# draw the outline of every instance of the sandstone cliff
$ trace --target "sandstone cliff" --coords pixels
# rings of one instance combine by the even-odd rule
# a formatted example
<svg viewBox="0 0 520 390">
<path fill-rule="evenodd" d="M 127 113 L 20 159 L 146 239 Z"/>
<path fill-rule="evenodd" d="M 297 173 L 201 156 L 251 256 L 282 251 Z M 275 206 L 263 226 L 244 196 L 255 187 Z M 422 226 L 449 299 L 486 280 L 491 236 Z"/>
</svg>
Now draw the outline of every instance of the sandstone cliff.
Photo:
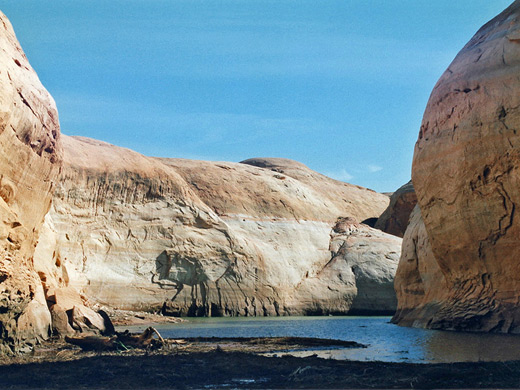
<svg viewBox="0 0 520 390">
<path fill-rule="evenodd" d="M 62 155 L 57 111 L 53 100 L 41 84 L 17 41 L 11 25 L 5 16 L 0 11 L 0 200 L 0 352 L 10 352 L 49 335 L 51 320 L 40 278 L 33 265 L 33 253 L 45 215 L 50 207 L 54 180 L 59 173 Z"/>
<path fill-rule="evenodd" d="M 378 219 L 374 227 L 388 233 L 399 237 L 403 237 L 409 222 L 410 216 L 417 203 L 417 197 L 412 183 L 411 181 L 401 187 L 391 196 L 389 206 Z"/>
<path fill-rule="evenodd" d="M 62 335 L 78 332 L 109 331 L 104 318 L 89 308 L 90 304 L 99 303 L 114 307 L 136 309 L 161 309 L 164 313 L 183 315 L 244 315 L 317 314 L 359 312 L 377 313 L 394 311 L 396 303 L 392 287 L 401 241 L 357 222 L 378 217 L 388 204 L 386 197 L 369 190 L 332 180 L 292 161 L 280 159 L 255 159 L 242 163 L 216 163 L 146 157 L 132 151 L 85 138 L 61 137 L 55 104 L 28 63 L 5 16 L 1 14 L 0 38 L 0 161 L 0 245 L 0 352 L 11 352 L 29 347 L 52 333 Z"/>
<path fill-rule="evenodd" d="M 434 88 L 425 113 L 415 150 L 412 176 L 424 222 L 424 228 L 417 214 L 411 227 L 405 236 L 396 286 L 399 298 L 399 310 L 393 320 L 398 323 L 446 329 L 506 332 L 520 333 L 520 276 L 519 247 L 520 223 L 515 212 L 520 200 L 520 133 L 520 1 L 515 1 L 508 9 L 481 28 L 457 56 Z"/>
<path fill-rule="evenodd" d="M 379 216 L 388 204 L 388 198 L 375 192 L 327 178 L 294 161 L 279 159 L 256 159 L 241 163 L 213 162 L 150 158 L 129 150 L 86 138 L 64 136 L 64 167 L 59 186 L 56 190 L 48 224 L 54 235 L 53 261 L 63 264 L 71 284 L 101 304 L 128 309 L 162 309 L 165 313 L 187 315 L 258 315 L 330 313 L 346 313 L 353 309 L 375 312 L 392 312 L 396 304 L 392 283 L 400 251 L 401 240 L 355 222 Z M 342 216 L 351 218 L 338 232 L 335 227 Z"/>
</svg>

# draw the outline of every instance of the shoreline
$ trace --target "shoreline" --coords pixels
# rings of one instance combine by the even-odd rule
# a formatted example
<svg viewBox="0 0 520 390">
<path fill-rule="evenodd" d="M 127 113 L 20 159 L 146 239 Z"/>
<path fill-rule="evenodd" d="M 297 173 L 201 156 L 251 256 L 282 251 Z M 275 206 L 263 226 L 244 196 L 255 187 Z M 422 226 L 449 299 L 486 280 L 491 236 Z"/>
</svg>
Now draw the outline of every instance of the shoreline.
<svg viewBox="0 0 520 390">
<path fill-rule="evenodd" d="M 440 363 L 434 364 L 367 362 L 325 359 L 314 356 L 303 358 L 286 355 L 291 349 L 319 345 L 342 347 L 360 347 L 358 343 L 341 341 L 306 338 L 254 338 L 192 338 L 180 340 L 167 340 L 165 346 L 157 349 L 133 349 L 105 352 L 86 352 L 61 340 L 46 342 L 35 348 L 34 353 L 3 359 L 0 363 L 0 376 L 3 387 L 16 389 L 83 388 L 90 389 L 139 388 L 148 389 L 171 388 L 189 389 L 216 388 L 323 388 L 475 388 L 520 387 L 520 361 L 464 363 Z M 276 357 L 266 357 L 263 353 L 279 351 Z"/>
<path fill-rule="evenodd" d="M 119 328 L 127 326 L 153 326 L 157 324 L 172 323 L 178 323 L 187 322 L 188 320 L 181 317 L 167 316 L 160 314 L 153 313 L 145 311 L 134 311 L 130 310 L 114 309 L 107 306 L 94 305 L 93 309 L 97 310 L 103 310 L 108 316 L 114 327 Z"/>
</svg>

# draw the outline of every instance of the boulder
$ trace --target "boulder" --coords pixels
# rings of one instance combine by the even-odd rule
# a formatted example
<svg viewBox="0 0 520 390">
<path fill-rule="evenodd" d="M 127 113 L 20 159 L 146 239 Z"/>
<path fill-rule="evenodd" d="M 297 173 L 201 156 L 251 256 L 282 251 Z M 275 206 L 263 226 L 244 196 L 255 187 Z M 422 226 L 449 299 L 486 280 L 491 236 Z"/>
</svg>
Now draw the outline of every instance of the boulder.
<svg viewBox="0 0 520 390">
<path fill-rule="evenodd" d="M 55 305 L 50 306 L 50 312 L 52 319 L 52 331 L 53 335 L 60 337 L 69 336 L 75 334 L 75 331 L 70 324 L 69 320 L 69 316 L 65 308 L 61 307 L 57 304 L 53 304 Z"/>
<path fill-rule="evenodd" d="M 481 28 L 457 56 L 435 86 L 427 106 L 415 148 L 412 176 L 425 229 L 417 228 L 421 223 L 416 216 L 415 231 L 405 235 L 403 254 L 396 284 L 399 301 L 399 309 L 394 321 L 401 324 L 422 326 L 441 329 L 520 333 L 520 270 L 519 253 L 520 222 L 515 212 L 520 201 L 520 41 L 520 1 L 515 1 L 510 7 Z M 408 249 L 416 245 L 417 255 L 411 255 Z M 410 296 L 413 290 L 425 292 L 414 297 Z M 417 242 L 428 243 L 417 248 Z"/>
<path fill-rule="evenodd" d="M 48 308 L 42 285 L 37 284 L 34 297 L 17 320 L 17 337 L 20 341 L 20 345 L 23 350 L 28 350 L 37 342 L 48 338 L 51 334 L 51 315 Z"/>
<path fill-rule="evenodd" d="M 115 331 L 109 317 L 103 312 L 97 312 L 81 304 L 75 305 L 68 309 L 59 304 L 55 304 L 50 307 L 50 311 L 52 318 L 52 325 L 53 335 L 60 337 L 75 335 L 77 333 L 100 334 L 111 334 Z"/>
<path fill-rule="evenodd" d="M 89 332 L 99 333 L 103 333 L 107 330 L 107 326 L 104 319 L 100 314 L 89 308 L 82 305 L 72 307 L 70 319 L 73 329 L 82 333 Z"/>
</svg>

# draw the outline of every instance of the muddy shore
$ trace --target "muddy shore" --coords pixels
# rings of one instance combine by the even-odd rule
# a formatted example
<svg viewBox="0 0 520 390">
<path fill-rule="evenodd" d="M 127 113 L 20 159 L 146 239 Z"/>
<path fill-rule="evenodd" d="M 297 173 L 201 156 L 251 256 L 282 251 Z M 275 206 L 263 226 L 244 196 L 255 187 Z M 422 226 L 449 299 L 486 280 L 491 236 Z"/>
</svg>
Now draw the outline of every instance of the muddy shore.
<svg viewBox="0 0 520 390">
<path fill-rule="evenodd" d="M 520 362 L 435 364 L 418 364 L 344 361 L 324 359 L 315 357 L 299 358 L 286 355 L 284 351 L 322 346 L 336 348 L 361 347 L 355 343 L 343 342 L 342 346 L 335 341 L 314 339 L 284 338 L 193 338 L 169 342 L 167 347 L 144 350 L 133 349 L 108 352 L 83 352 L 78 348 L 62 341 L 56 341 L 39 346 L 30 354 L 2 360 L 0 364 L 0 388 L 15 389 L 77 389 L 153 389 L 172 388 L 179 389 L 252 388 L 317 388 L 324 389 L 349 388 L 520 388 Z M 266 352 L 277 352 L 277 357 L 267 357 L 260 355 Z"/>
</svg>

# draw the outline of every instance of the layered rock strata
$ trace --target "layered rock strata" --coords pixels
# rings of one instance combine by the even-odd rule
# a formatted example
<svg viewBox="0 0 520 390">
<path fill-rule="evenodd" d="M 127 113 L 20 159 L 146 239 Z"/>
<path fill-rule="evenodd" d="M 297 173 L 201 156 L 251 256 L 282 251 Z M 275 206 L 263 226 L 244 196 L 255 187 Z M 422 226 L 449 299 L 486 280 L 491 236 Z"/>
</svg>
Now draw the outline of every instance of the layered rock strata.
<svg viewBox="0 0 520 390">
<path fill-rule="evenodd" d="M 407 227 L 411 213 L 417 203 L 417 197 L 412 183 L 410 180 L 408 183 L 399 188 L 396 192 L 391 195 L 389 206 L 378 219 L 374 227 L 388 233 L 399 237 L 403 237 Z"/>
<path fill-rule="evenodd" d="M 458 55 L 435 86 L 427 106 L 415 150 L 412 177 L 424 223 L 424 229 L 417 214 L 410 232 L 405 235 L 403 251 L 396 284 L 399 300 L 399 309 L 394 319 L 396 323 L 446 329 L 520 333 L 520 244 L 520 222 L 515 212 L 520 201 L 520 73 L 520 1 L 515 1 L 508 9 L 482 27 Z"/>
<path fill-rule="evenodd" d="M 0 352 L 12 352 L 49 335 L 51 320 L 40 279 L 33 264 L 33 255 L 43 221 L 51 203 L 54 179 L 58 176 L 62 157 L 58 117 L 54 101 L 41 84 L 35 72 L 31 67 L 16 38 L 8 19 L 0 11 L 0 200 Z"/>
<path fill-rule="evenodd" d="M 60 334 L 80 332 L 103 332 L 112 330 L 110 320 L 85 306 L 86 300 L 76 291 L 68 286 L 68 276 L 61 264 L 52 254 L 56 246 L 56 238 L 49 219 L 44 220 L 49 210 L 56 181 L 59 177 L 63 155 L 57 110 L 53 99 L 41 84 L 17 41 L 8 19 L 0 12 L 0 90 L 0 306 L 0 353 L 12 353 L 29 350 L 37 343 L 53 334 Z"/>
<path fill-rule="evenodd" d="M 65 161 L 61 181 L 55 193 L 53 209 L 50 214 L 56 236 L 54 260 L 64 264 L 71 284 L 100 303 L 124 309 L 157 310 L 176 315 L 276 315 L 325 313 L 348 313 L 351 309 L 363 307 L 375 312 L 395 310 L 395 294 L 390 288 L 400 252 L 400 240 L 355 222 L 380 215 L 388 204 L 388 198 L 375 192 L 327 178 L 294 161 L 279 159 L 256 159 L 243 163 L 232 163 L 150 158 L 129 150 L 86 138 L 64 136 Z M 334 230 L 339 217 L 352 217 L 351 227 L 339 233 Z M 260 168 L 259 160 L 271 164 Z"/>
</svg>

